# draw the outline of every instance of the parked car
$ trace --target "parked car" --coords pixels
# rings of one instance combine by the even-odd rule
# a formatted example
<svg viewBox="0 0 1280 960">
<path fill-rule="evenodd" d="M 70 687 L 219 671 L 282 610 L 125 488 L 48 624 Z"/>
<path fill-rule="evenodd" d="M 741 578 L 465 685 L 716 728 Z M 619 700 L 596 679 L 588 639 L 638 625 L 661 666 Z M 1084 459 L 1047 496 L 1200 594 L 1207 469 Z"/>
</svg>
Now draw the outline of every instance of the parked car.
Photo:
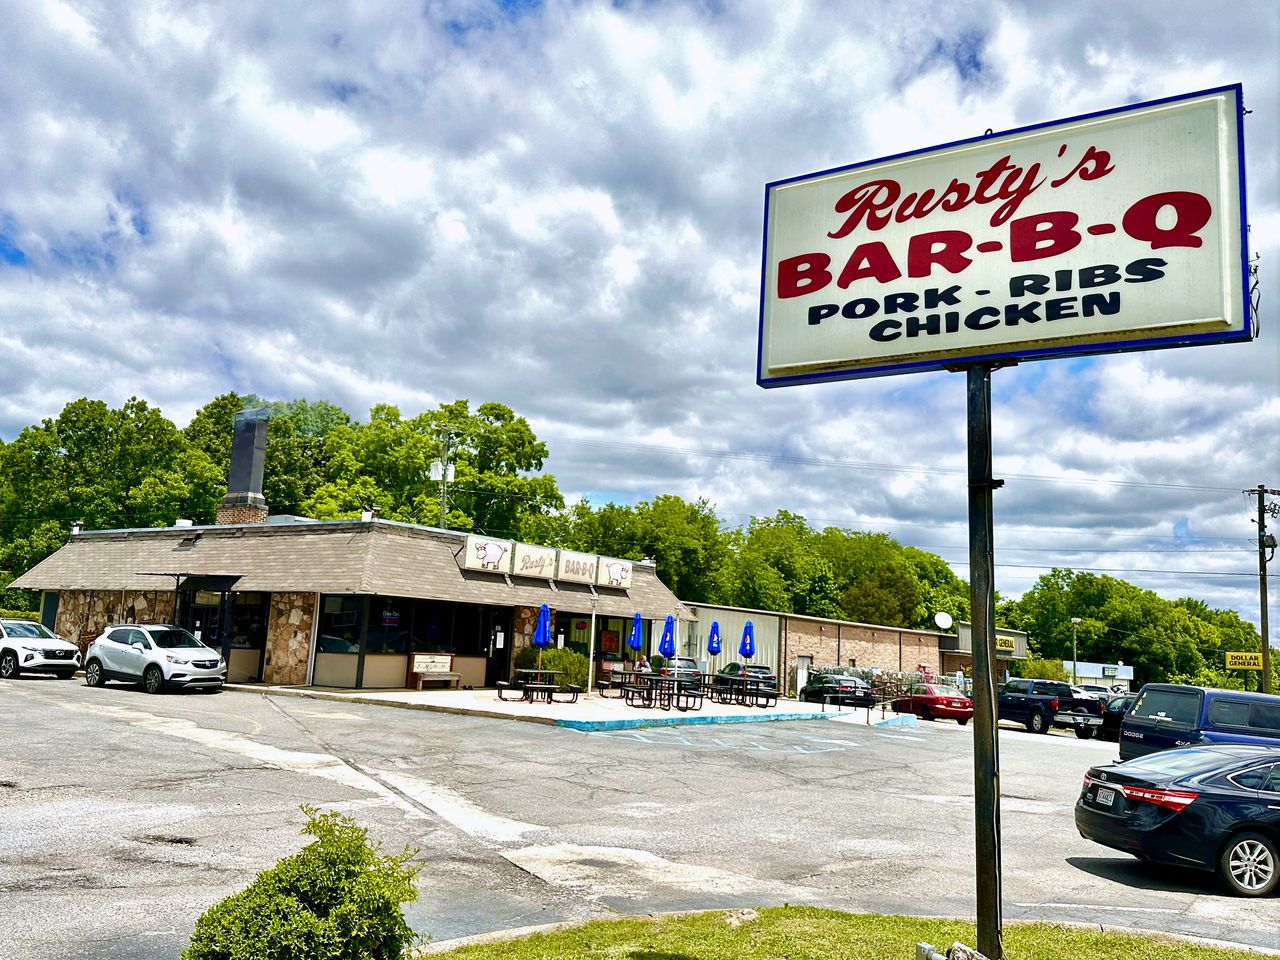
<svg viewBox="0 0 1280 960">
<path fill-rule="evenodd" d="M 54 674 L 63 679 L 70 679 L 81 665 L 80 653 L 77 646 L 60 638 L 41 623 L 16 619 L 0 619 L 0 678 L 9 679 L 18 677 L 23 672 Z"/>
<path fill-rule="evenodd" d="M 1080 690 L 1086 693 L 1091 694 L 1099 698 L 1104 698 L 1110 695 L 1112 691 L 1110 687 L 1100 684 L 1082 683 L 1077 685 Z M 1073 685 L 1073 690 L 1077 688 Z"/>
<path fill-rule="evenodd" d="M 822 702 L 864 707 L 874 706 L 876 701 L 872 687 L 864 680 L 855 676 L 835 674 L 810 673 L 806 683 L 798 692 L 798 699 L 807 702 Z"/>
<path fill-rule="evenodd" d="M 682 688 L 687 685 L 694 684 L 701 685 L 701 673 L 695 660 L 691 658 L 677 656 L 666 659 L 658 674 L 664 676 L 676 676 Z"/>
<path fill-rule="evenodd" d="M 86 683 L 91 686 L 101 686 L 109 679 L 142 684 L 148 693 L 159 694 L 168 689 L 194 688 L 214 691 L 221 688 L 226 678 L 227 667 L 219 652 L 205 645 L 185 629 L 170 625 L 121 624 L 108 627 L 90 646 L 85 659 Z"/>
<path fill-rule="evenodd" d="M 1103 693 L 1099 693 L 1096 689 L 1091 690 L 1084 686 L 1080 685 L 1071 685 L 1070 689 L 1074 698 L 1079 699 L 1104 699 Z"/>
<path fill-rule="evenodd" d="M 1122 720 L 1137 698 L 1137 694 L 1130 693 L 1111 697 L 1104 705 L 1103 722 L 1098 734 L 1099 738 L 1115 742 L 1119 741 Z"/>
<path fill-rule="evenodd" d="M 744 663 L 739 661 L 730 661 L 722 666 L 717 672 L 717 676 L 740 676 L 744 674 L 750 679 L 764 681 L 777 688 L 777 678 L 773 671 L 765 664 Z"/>
<path fill-rule="evenodd" d="M 1073 729 L 1080 739 L 1090 739 L 1102 722 L 1102 702 L 1092 697 L 1076 698 L 1067 682 L 1033 679 L 1014 679 L 1005 683 L 998 696 L 998 720 L 1023 723 L 1030 732 L 1046 733 L 1053 727 Z"/>
<path fill-rule="evenodd" d="M 973 715 L 973 701 L 955 687 L 945 684 L 913 684 L 909 694 L 895 699 L 892 703 L 893 711 L 899 713 L 912 713 L 926 721 L 938 719 L 955 719 L 959 725 L 966 725 Z"/>
<path fill-rule="evenodd" d="M 1280 696 L 1182 685 L 1152 683 L 1143 686 L 1134 705 L 1123 718 L 1120 743 L 1120 759 L 1129 759 L 1160 750 L 1206 743 L 1252 743 L 1280 746 Z"/>
<path fill-rule="evenodd" d="M 1150 861 L 1215 871 L 1228 889 L 1242 896 L 1263 896 L 1275 890 L 1280 876 L 1280 748 L 1237 744 L 1215 744 L 1163 751 L 1129 761 L 1090 768 L 1075 807 L 1075 823 L 1082 837 Z"/>
</svg>

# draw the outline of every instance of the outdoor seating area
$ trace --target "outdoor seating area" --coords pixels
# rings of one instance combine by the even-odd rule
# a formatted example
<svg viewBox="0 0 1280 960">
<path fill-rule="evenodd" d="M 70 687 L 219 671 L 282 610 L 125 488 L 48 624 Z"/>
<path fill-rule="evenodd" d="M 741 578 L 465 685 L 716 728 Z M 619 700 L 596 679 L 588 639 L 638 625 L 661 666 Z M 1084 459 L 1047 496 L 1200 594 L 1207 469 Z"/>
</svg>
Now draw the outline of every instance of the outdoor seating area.
<svg viewBox="0 0 1280 960">
<path fill-rule="evenodd" d="M 497 681 L 498 699 L 505 701 L 517 701 L 555 703 L 576 703 L 583 690 L 581 686 L 561 683 L 557 678 L 563 675 L 561 671 L 534 669 L 516 670 L 517 682 Z"/>
</svg>

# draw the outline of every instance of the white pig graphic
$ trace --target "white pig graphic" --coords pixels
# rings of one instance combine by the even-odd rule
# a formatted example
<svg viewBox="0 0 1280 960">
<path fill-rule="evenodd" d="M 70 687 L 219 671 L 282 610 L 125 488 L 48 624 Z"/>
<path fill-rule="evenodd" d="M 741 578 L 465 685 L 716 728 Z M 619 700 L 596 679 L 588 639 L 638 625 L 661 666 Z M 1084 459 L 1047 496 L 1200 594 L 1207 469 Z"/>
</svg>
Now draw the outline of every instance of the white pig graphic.
<svg viewBox="0 0 1280 960">
<path fill-rule="evenodd" d="M 478 542 L 473 545 L 477 556 L 480 561 L 482 568 L 495 570 L 499 569 L 503 556 L 508 549 L 505 545 L 491 542 Z"/>
<path fill-rule="evenodd" d="M 628 565 L 617 562 L 606 564 L 606 571 L 608 575 L 610 586 L 621 586 L 628 571 Z"/>
</svg>

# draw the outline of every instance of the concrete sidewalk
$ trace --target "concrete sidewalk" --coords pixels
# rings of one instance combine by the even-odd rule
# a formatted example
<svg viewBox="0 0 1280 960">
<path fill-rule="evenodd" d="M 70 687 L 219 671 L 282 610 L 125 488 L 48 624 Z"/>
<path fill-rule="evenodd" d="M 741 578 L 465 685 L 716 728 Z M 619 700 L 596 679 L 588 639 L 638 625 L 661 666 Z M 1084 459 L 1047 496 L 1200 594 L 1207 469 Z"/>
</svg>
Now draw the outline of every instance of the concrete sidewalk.
<svg viewBox="0 0 1280 960">
<path fill-rule="evenodd" d="M 271 686 L 256 684 L 226 684 L 224 690 L 274 696 L 291 696 L 547 724 L 586 732 L 664 726 L 834 719 L 879 726 L 914 726 L 915 716 L 894 714 L 886 710 L 815 705 L 792 700 L 780 700 L 775 707 L 760 708 L 714 703 L 708 698 L 700 710 L 686 712 L 629 706 L 619 697 L 581 696 L 577 703 L 553 703 L 498 700 L 497 690 L 356 690 L 293 686 Z"/>
</svg>

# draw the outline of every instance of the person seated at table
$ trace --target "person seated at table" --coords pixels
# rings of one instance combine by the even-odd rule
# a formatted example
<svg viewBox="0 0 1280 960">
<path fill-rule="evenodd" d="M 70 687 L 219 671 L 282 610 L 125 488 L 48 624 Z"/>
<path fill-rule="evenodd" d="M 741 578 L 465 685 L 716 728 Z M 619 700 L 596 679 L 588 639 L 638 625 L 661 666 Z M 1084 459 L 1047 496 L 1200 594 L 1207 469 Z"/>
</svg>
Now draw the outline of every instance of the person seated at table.
<svg viewBox="0 0 1280 960">
<path fill-rule="evenodd" d="M 652 668 L 646 656 L 642 656 L 636 663 L 635 668 L 637 672 L 644 673 L 652 673 Z"/>
</svg>

